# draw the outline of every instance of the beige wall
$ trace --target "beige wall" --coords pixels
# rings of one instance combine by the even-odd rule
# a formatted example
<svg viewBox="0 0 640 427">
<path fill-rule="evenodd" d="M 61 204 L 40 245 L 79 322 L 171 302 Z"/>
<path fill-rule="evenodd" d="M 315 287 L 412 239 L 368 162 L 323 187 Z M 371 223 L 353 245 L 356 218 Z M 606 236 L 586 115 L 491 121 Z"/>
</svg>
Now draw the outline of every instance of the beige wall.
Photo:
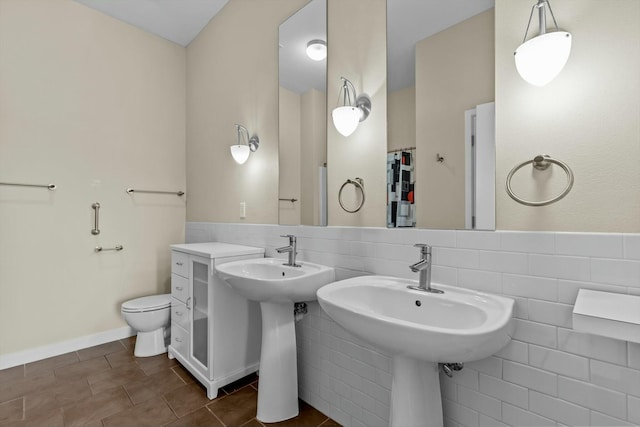
<svg viewBox="0 0 640 427">
<path fill-rule="evenodd" d="M 388 94 L 388 136 L 387 151 L 393 151 L 416 146 L 416 108 L 415 85 L 392 92 Z"/>
<path fill-rule="evenodd" d="M 280 87 L 279 110 L 279 197 L 289 199 L 293 198 L 297 201 L 293 203 L 284 200 L 279 202 L 279 224 L 286 225 L 320 225 L 319 190 L 320 186 L 318 167 L 326 164 L 326 95 L 314 88 L 300 95 L 284 88 Z"/>
<path fill-rule="evenodd" d="M 554 0 L 553 9 L 559 25 L 573 35 L 572 51 L 565 68 L 555 80 L 542 88 L 529 85 L 520 78 L 515 68 L 512 52 L 521 42 L 530 4 L 508 0 L 496 0 L 496 54 L 497 224 L 499 229 L 640 232 L 640 170 L 638 163 L 640 152 L 640 3 L 636 0 L 601 1 L 597 0 Z M 575 186 L 565 198 L 549 206 L 533 208 L 521 205 L 510 199 L 503 188 L 506 175 L 515 166 L 539 154 L 548 154 L 568 164 L 575 174 Z M 562 170 L 553 166 L 548 172 L 534 172 L 527 167 L 519 171 L 513 182 L 514 190 L 521 196 L 536 200 L 549 198 L 560 192 L 567 179 Z"/>
<path fill-rule="evenodd" d="M 246 223 L 278 223 L 278 25 L 308 1 L 306 0 L 231 0 L 187 48 L 187 180 L 191 197 L 187 209 L 187 221 L 240 222 L 240 202 L 246 202 Z M 228 150 L 236 138 L 234 123 L 242 124 L 260 137 L 260 147 L 243 166 L 234 162 Z"/>
<path fill-rule="evenodd" d="M 289 225 L 299 225 L 301 220 L 301 204 L 300 200 L 301 180 L 301 96 L 280 86 L 279 94 L 279 197 L 299 199 L 294 203 L 283 201 L 279 201 L 279 223 Z"/>
<path fill-rule="evenodd" d="M 326 94 L 315 89 L 312 89 L 301 95 L 301 155 L 299 165 L 301 180 L 300 206 L 301 210 L 301 225 L 319 225 L 321 220 L 320 213 L 320 189 L 319 168 L 327 163 L 327 149 Z"/>
<path fill-rule="evenodd" d="M 56 183 L 58 191 L 0 186 L 0 355 L 127 326 L 120 316 L 120 304 L 130 297 L 169 292 L 170 262 L 168 244 L 184 240 L 185 200 L 176 196 L 125 194 L 126 187 L 162 190 L 185 190 L 185 49 L 69 0 L 0 0 L 0 182 Z M 101 202 L 100 235 L 94 236 L 89 232 L 93 227 L 92 202 Z M 124 251 L 94 254 L 94 246 L 112 247 L 122 243 Z"/>
<path fill-rule="evenodd" d="M 418 227 L 456 229 L 465 227 L 465 151 L 464 147 L 465 129 L 465 111 L 479 104 L 494 101 L 494 10 L 484 12 L 419 42 L 416 47 L 416 132 L 417 136 L 416 167 L 416 210 Z M 437 163 L 436 158 L 438 153 L 446 159 L 443 163 Z"/>
<path fill-rule="evenodd" d="M 331 120 L 327 120 L 328 178 L 328 224 L 333 225 L 372 226 L 386 226 L 386 166 L 387 123 L 386 62 L 386 0 L 334 0 L 328 2 L 328 67 L 327 79 L 328 85 L 327 117 L 331 117 L 331 111 L 335 106 L 342 75 L 353 83 L 358 93 L 366 93 L 371 97 L 372 110 L 368 119 L 361 123 L 352 135 L 345 138 L 336 131 Z M 359 212 L 352 214 L 343 211 L 338 202 L 338 192 L 343 182 L 356 177 L 363 178 L 367 201 Z M 344 204 L 350 209 L 356 208 L 359 200 L 354 185 L 347 185 L 343 193 Z"/>
</svg>

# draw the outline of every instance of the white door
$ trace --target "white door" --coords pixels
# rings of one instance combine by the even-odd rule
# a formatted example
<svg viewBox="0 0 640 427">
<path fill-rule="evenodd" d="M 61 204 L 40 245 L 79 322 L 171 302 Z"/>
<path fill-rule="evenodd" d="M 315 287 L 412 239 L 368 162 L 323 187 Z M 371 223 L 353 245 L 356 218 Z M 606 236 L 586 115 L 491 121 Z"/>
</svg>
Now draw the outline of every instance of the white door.
<svg viewBox="0 0 640 427">
<path fill-rule="evenodd" d="M 465 112 L 466 134 L 465 148 L 466 156 L 465 191 L 465 228 L 470 229 L 480 229 L 495 230 L 495 102 L 477 105 L 474 109 Z"/>
</svg>

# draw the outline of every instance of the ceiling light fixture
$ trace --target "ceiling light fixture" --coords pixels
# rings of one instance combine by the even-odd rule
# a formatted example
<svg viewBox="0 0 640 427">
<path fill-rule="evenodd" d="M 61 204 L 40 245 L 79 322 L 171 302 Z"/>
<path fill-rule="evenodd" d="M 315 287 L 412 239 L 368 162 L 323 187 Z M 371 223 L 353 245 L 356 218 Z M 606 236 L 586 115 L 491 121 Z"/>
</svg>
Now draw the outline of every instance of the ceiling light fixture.
<svg viewBox="0 0 640 427">
<path fill-rule="evenodd" d="M 523 42 L 514 52 L 516 67 L 521 77 L 530 84 L 538 86 L 543 86 L 550 82 L 561 72 L 567 61 L 570 53 L 572 38 L 570 33 L 559 30 L 548 0 L 539 0 L 532 8 Z M 526 38 L 535 8 L 538 8 L 539 24 L 539 35 L 527 41 Z M 548 8 L 557 31 L 546 33 L 546 11 Z"/>
<path fill-rule="evenodd" d="M 229 146 L 233 159 L 239 164 L 244 164 L 248 159 L 251 152 L 257 151 L 259 144 L 259 138 L 256 136 L 249 137 L 249 132 L 243 125 L 235 124 L 237 135 L 237 144 Z"/>
<path fill-rule="evenodd" d="M 326 58 L 327 54 L 327 49 L 326 42 L 319 39 L 315 39 L 308 42 L 306 50 L 308 57 L 315 61 L 320 61 Z"/>
<path fill-rule="evenodd" d="M 332 117 L 334 125 L 340 134 L 346 137 L 350 136 L 356 129 L 359 123 L 365 120 L 369 116 L 371 109 L 371 99 L 365 94 L 357 95 L 355 88 L 348 79 L 341 77 L 343 83 L 338 98 L 338 106 L 332 112 Z M 351 97 L 350 88 L 353 93 L 353 98 Z M 340 101 L 341 95 L 343 100 L 341 105 Z"/>
</svg>

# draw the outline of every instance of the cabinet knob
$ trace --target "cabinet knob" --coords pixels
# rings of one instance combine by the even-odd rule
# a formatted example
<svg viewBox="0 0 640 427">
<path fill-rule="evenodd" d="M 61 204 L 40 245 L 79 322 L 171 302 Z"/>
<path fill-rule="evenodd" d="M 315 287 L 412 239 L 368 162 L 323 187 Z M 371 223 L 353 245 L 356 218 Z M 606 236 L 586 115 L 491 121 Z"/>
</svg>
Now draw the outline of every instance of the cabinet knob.
<svg viewBox="0 0 640 427">
<path fill-rule="evenodd" d="M 180 286 L 176 286 L 176 288 L 178 291 L 182 291 L 184 288 Z"/>
<path fill-rule="evenodd" d="M 176 265 L 181 266 L 184 264 L 181 262 L 176 262 Z"/>
<path fill-rule="evenodd" d="M 183 315 L 182 312 L 178 311 L 177 311 L 174 313 L 178 316 L 182 316 Z"/>
<path fill-rule="evenodd" d="M 174 338 L 176 342 L 182 343 L 182 339 L 181 339 L 177 337 Z"/>
</svg>

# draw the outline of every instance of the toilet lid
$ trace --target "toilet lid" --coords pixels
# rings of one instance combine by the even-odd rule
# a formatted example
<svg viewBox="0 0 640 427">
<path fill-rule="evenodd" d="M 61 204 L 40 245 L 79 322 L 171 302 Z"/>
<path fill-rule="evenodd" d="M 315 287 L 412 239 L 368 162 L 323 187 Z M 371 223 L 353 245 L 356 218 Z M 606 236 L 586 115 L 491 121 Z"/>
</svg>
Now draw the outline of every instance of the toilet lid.
<svg viewBox="0 0 640 427">
<path fill-rule="evenodd" d="M 124 302 L 121 307 L 122 311 L 131 312 L 136 312 L 151 311 L 160 309 L 170 307 L 171 303 L 171 294 L 162 294 L 160 295 L 155 295 L 138 298 Z"/>
</svg>

